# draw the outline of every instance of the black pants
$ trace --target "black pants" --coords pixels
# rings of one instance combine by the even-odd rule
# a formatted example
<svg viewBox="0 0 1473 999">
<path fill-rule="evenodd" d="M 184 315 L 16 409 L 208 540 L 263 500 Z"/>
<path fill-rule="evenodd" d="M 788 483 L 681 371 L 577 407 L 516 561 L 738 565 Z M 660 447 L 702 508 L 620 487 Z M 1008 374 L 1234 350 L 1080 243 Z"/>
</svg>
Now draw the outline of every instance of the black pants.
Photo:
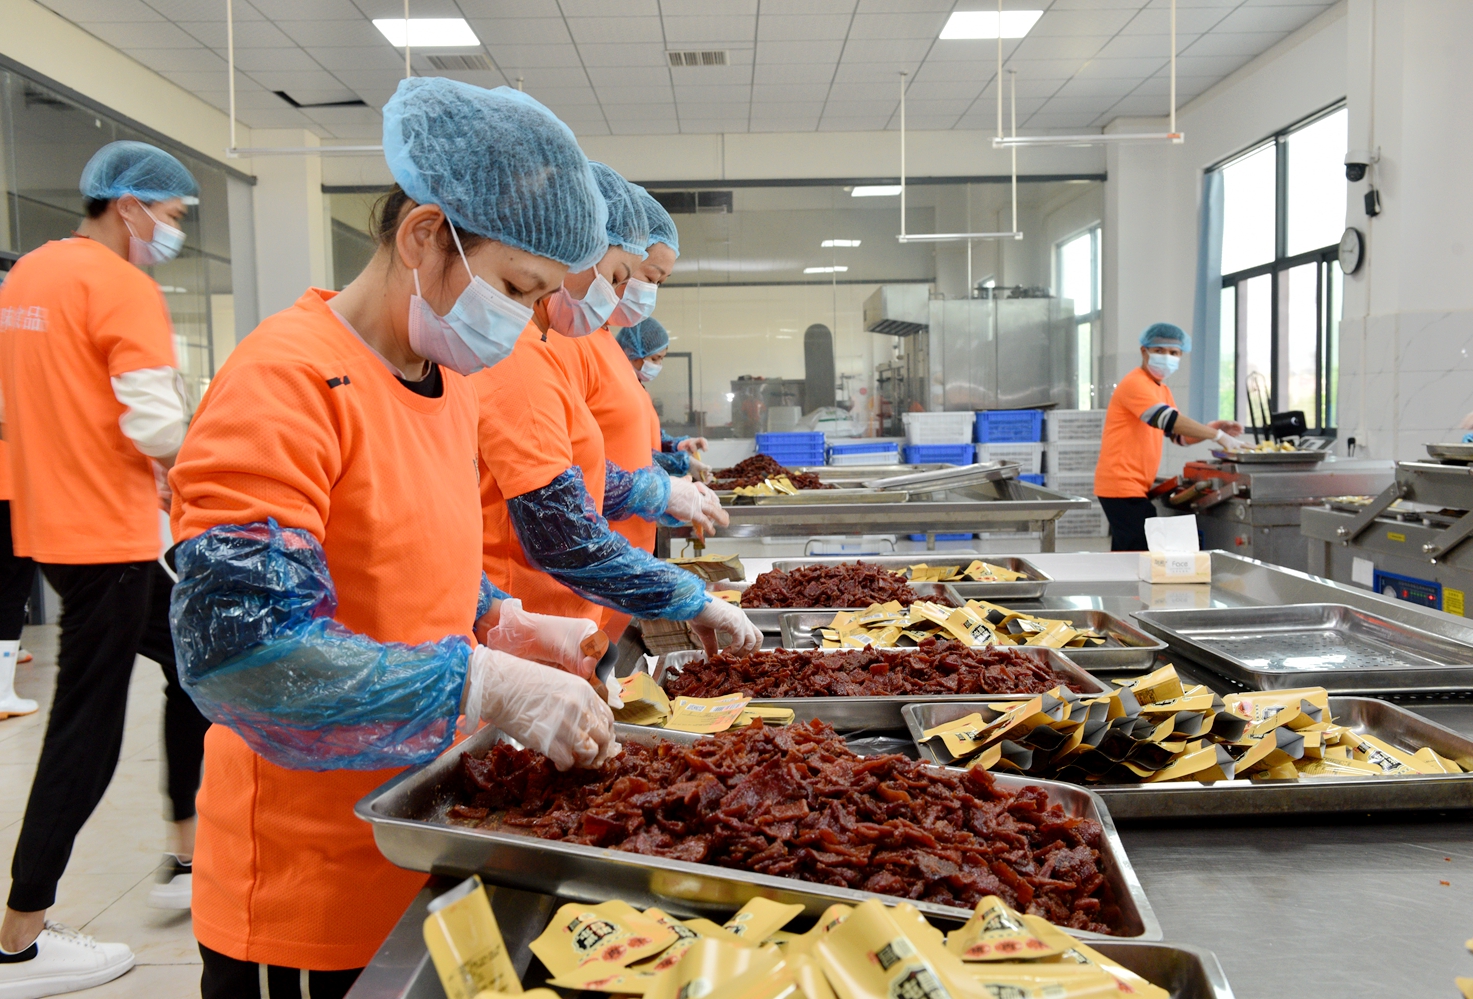
<svg viewBox="0 0 1473 999">
<path fill-rule="evenodd" d="M 311 999 L 342 999 L 361 973 L 362 969 L 331 971 L 308 971 L 308 989 L 301 989 L 302 970 L 240 961 L 214 951 L 200 943 L 199 948 L 203 963 L 201 982 L 201 999 L 305 999 L 309 992 Z M 262 975 L 263 968 L 266 980 L 263 988 Z"/>
<path fill-rule="evenodd" d="M 0 641 L 11 641 L 20 639 L 25 621 L 25 613 L 35 574 L 35 564 L 30 558 L 14 555 L 12 539 L 10 501 L 0 499 Z"/>
<path fill-rule="evenodd" d="M 8 905 L 18 911 L 37 911 L 54 905 L 56 886 L 65 869 L 76 835 L 101 799 L 115 771 L 123 739 L 127 694 L 135 657 L 140 654 L 159 663 L 166 679 L 164 737 L 167 766 L 166 790 L 175 822 L 192 817 L 200 780 L 204 734 L 209 725 L 178 683 L 168 612 L 172 581 L 157 561 L 98 565 L 42 565 L 43 572 L 62 600 L 56 689 L 40 756 L 12 864 L 12 883 Z"/>
<path fill-rule="evenodd" d="M 1143 497 L 1115 498 L 1097 497 L 1111 527 L 1112 551 L 1146 551 L 1145 521 L 1157 515 L 1153 500 Z"/>
</svg>

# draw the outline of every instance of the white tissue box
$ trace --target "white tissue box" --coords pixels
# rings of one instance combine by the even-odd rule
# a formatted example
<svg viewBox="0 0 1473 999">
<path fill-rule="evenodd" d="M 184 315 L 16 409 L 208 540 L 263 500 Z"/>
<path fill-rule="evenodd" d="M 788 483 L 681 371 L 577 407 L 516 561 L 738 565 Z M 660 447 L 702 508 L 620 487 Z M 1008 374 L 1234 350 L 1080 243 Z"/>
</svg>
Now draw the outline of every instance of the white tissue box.
<svg viewBox="0 0 1473 999">
<path fill-rule="evenodd" d="M 1139 558 L 1139 580 L 1152 583 L 1211 583 L 1211 555 L 1207 552 L 1142 552 Z"/>
</svg>

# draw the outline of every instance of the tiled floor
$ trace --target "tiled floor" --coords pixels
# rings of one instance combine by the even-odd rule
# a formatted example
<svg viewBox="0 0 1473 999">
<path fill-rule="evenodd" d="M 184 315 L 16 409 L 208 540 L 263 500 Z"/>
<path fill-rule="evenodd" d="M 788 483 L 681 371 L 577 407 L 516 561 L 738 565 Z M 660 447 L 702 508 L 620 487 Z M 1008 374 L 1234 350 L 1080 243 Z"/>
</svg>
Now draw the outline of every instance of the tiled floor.
<svg viewBox="0 0 1473 999">
<path fill-rule="evenodd" d="M 137 955 L 137 967 L 116 981 L 75 995 L 93 999 L 155 999 L 198 994 L 199 958 L 187 912 L 167 912 L 146 907 L 146 898 L 166 840 L 160 784 L 161 723 L 163 678 L 156 664 L 139 659 L 130 686 L 126 729 L 120 763 L 103 801 L 79 835 L 50 917 L 102 940 L 127 942 Z M 0 721 L 0 863 L 7 875 L 41 743 L 54 685 L 57 630 L 54 626 L 27 627 L 22 643 L 36 658 L 18 669 L 16 691 L 41 703 L 35 715 Z"/>
</svg>

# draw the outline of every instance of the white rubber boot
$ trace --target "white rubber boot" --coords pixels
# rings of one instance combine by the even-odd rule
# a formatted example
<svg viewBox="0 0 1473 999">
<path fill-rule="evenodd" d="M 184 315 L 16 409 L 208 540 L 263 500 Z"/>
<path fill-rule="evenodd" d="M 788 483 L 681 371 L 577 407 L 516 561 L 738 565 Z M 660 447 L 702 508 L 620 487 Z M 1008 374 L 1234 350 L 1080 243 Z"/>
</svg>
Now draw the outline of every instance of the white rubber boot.
<svg viewBox="0 0 1473 999">
<path fill-rule="evenodd" d="M 34 713 L 39 709 L 36 701 L 18 697 L 14 690 L 14 678 L 20 650 L 20 640 L 0 641 L 0 719 Z"/>
</svg>

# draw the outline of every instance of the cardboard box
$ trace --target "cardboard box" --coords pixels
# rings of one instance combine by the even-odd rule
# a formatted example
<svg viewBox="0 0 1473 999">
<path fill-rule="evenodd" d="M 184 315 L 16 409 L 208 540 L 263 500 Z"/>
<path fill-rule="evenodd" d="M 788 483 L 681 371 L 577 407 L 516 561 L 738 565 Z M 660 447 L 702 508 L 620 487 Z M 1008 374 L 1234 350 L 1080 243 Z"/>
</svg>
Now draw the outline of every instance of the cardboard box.
<svg viewBox="0 0 1473 999">
<path fill-rule="evenodd" d="M 1151 583 L 1211 583 L 1211 554 L 1206 552 L 1142 552 L 1139 557 L 1139 580 Z"/>
</svg>

